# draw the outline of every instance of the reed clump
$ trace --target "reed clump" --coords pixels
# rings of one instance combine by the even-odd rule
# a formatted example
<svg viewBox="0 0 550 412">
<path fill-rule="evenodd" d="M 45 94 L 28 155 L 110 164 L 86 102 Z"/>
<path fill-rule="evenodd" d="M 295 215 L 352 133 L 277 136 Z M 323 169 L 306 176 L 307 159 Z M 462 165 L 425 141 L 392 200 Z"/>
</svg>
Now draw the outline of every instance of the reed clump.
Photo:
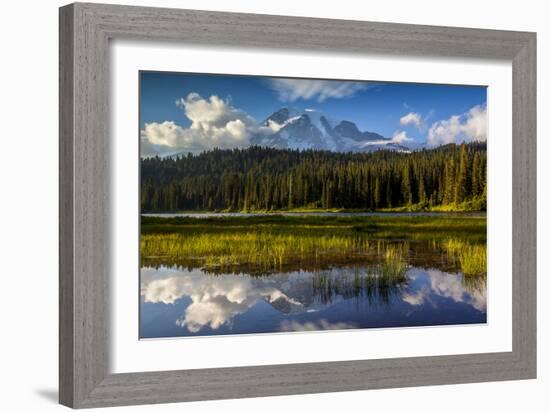
<svg viewBox="0 0 550 412">
<path fill-rule="evenodd" d="M 487 273 L 487 249 L 485 244 L 473 244 L 455 239 L 449 239 L 443 243 L 443 247 L 447 252 L 450 258 L 458 262 L 464 275 L 482 275 Z"/>
<path fill-rule="evenodd" d="M 334 296 L 342 296 L 346 299 L 365 295 L 370 303 L 389 303 L 392 296 L 399 294 L 403 287 L 407 281 L 407 273 L 408 266 L 402 261 L 397 262 L 397 256 L 393 249 L 388 254 L 391 258 L 391 267 L 384 264 L 367 268 L 357 268 L 353 274 L 342 274 L 338 272 L 323 271 L 315 273 L 312 278 L 312 285 L 315 296 L 323 303 L 331 302 Z"/>
<path fill-rule="evenodd" d="M 385 249 L 383 261 L 381 265 L 380 276 L 390 282 L 400 282 L 405 280 L 405 274 L 408 267 L 405 257 L 408 247 L 408 243 L 404 243 L 397 245 L 388 245 Z"/>
</svg>

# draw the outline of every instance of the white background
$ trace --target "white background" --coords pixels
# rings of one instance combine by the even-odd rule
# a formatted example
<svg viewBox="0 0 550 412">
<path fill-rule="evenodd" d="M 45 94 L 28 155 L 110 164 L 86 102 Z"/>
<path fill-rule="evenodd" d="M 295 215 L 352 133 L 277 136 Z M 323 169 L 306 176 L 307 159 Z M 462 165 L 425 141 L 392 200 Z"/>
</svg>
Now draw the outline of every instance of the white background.
<svg viewBox="0 0 550 412">
<path fill-rule="evenodd" d="M 13 411 L 39 411 L 61 409 L 56 403 L 57 381 L 57 204 L 57 173 L 58 167 L 57 144 L 57 18 L 59 1 L 4 2 L 2 9 L 2 62 L 0 75 L 2 158 L 0 163 L 2 234 L 1 239 L 3 287 L 1 303 L 2 335 L 0 357 L 0 375 L 2 379 L 2 409 Z M 497 1 L 484 2 L 465 0 L 454 3 L 435 1 L 415 1 L 358 2 L 351 0 L 324 2 L 281 0 L 274 2 L 254 2 L 243 0 L 132 1 L 126 0 L 127 4 L 338 18 L 533 31 L 538 31 L 538 148 L 539 216 L 538 305 L 539 367 L 537 380 L 415 388 L 208 402 L 123 408 L 117 410 L 167 411 L 172 410 L 203 411 L 226 410 L 254 411 L 301 410 L 331 411 L 344 406 L 391 410 L 453 411 L 476 410 L 517 410 L 548 411 L 550 385 L 548 349 L 550 335 L 549 306 L 547 298 L 549 263 L 543 259 L 550 246 L 549 219 L 542 213 L 550 201 L 547 179 L 550 169 L 546 156 L 550 153 L 549 128 L 543 115 L 550 110 L 544 96 L 550 94 L 549 77 L 550 32 L 544 2 L 529 0 L 511 2 Z"/>
<path fill-rule="evenodd" d="M 176 45 L 143 44 L 143 42 L 115 41 L 111 46 L 111 141 L 112 156 L 111 217 L 113 224 L 111 236 L 111 285 L 115 286 L 111 296 L 111 369 L 114 373 L 295 363 L 508 351 L 512 350 L 511 339 L 511 306 L 512 196 L 511 183 L 512 141 L 511 131 L 512 105 L 512 69 L 509 63 L 481 60 L 465 61 L 403 57 L 342 55 L 336 56 L 314 53 L 303 56 L 292 52 L 210 48 Z M 291 75 L 300 77 L 352 79 L 487 85 L 488 126 L 489 138 L 488 153 L 488 292 L 488 324 L 409 328 L 395 328 L 328 331 L 317 333 L 286 333 L 207 337 L 187 339 L 137 340 L 139 306 L 135 303 L 140 289 L 136 278 L 138 271 L 138 184 L 138 143 L 136 126 L 138 122 L 138 75 L 139 69 L 202 72 L 211 71 L 220 60 L 224 64 L 218 69 L 231 74 Z M 339 348 L 346 348 L 344 355 Z M 193 356 L 181 356 L 193 352 Z"/>
</svg>

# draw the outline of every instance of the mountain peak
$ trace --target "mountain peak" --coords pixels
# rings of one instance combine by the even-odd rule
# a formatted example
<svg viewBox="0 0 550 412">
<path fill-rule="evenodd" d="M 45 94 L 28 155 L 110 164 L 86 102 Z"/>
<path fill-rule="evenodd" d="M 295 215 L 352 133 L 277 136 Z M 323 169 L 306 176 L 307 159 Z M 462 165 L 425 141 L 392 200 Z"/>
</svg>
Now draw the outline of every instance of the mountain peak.
<svg viewBox="0 0 550 412">
<path fill-rule="evenodd" d="M 265 118 L 264 125 L 268 125 L 269 121 L 272 121 L 278 124 L 282 124 L 288 120 L 290 116 L 290 112 L 288 108 L 284 107 L 273 113 L 267 118 L 266 119 Z"/>
<path fill-rule="evenodd" d="M 344 120 L 334 127 L 334 132 L 338 133 L 344 137 L 348 137 L 356 140 L 360 139 L 362 134 L 359 130 L 355 123 L 350 121 Z"/>
<path fill-rule="evenodd" d="M 347 120 L 334 121 L 329 119 L 324 113 L 315 109 L 303 109 L 282 107 L 266 118 L 262 124 L 265 128 L 262 132 L 252 137 L 251 143 L 255 145 L 277 148 L 309 149 L 326 150 L 345 152 L 363 152 L 383 149 L 394 150 L 407 150 L 407 148 L 394 144 L 391 140 L 377 133 L 368 131 L 361 131 L 354 122 Z"/>
</svg>

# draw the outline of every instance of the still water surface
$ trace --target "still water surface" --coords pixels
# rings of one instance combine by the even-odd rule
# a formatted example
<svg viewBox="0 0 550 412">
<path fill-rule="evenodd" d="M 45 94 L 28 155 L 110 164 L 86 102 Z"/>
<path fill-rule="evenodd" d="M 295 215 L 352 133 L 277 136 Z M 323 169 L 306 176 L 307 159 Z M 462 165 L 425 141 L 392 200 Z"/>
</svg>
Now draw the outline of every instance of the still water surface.
<svg viewBox="0 0 550 412">
<path fill-rule="evenodd" d="M 462 273 L 431 268 L 408 266 L 405 281 L 393 284 L 379 284 L 370 267 L 341 267 L 318 271 L 297 270 L 286 273 L 274 273 L 260 276 L 243 273 L 208 273 L 204 269 L 162 265 L 157 267 L 145 266 L 141 268 L 141 338 L 148 338 L 321 330 L 482 323 L 486 323 L 486 286 L 485 277 L 464 276 Z"/>
</svg>

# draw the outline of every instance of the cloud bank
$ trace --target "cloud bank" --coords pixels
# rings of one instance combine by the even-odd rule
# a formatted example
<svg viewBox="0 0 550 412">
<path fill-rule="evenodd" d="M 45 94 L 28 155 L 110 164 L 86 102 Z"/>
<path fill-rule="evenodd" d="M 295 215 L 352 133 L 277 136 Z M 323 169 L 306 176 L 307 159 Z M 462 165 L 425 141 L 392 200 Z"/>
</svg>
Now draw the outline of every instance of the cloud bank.
<svg viewBox="0 0 550 412">
<path fill-rule="evenodd" d="M 408 137 L 407 133 L 404 131 L 396 131 L 393 135 L 391 139 L 392 142 L 398 144 L 404 144 L 413 143 L 415 142 L 413 138 Z"/>
<path fill-rule="evenodd" d="M 409 112 L 409 113 L 405 115 L 400 118 L 400 124 L 403 126 L 413 126 L 420 130 L 421 129 L 423 128 L 423 120 L 421 114 L 416 112 Z"/>
<path fill-rule="evenodd" d="M 468 111 L 459 115 L 454 115 L 447 119 L 438 121 L 433 124 L 429 130 L 428 135 L 428 146 L 436 146 L 451 143 L 458 143 L 476 141 L 486 141 L 487 137 L 487 116 L 486 105 L 478 105 L 473 107 Z"/>
<path fill-rule="evenodd" d="M 343 98 L 350 97 L 362 90 L 368 89 L 367 83 L 362 82 L 345 81 L 323 80 L 289 79 L 269 79 L 268 84 L 277 95 L 280 100 L 284 102 L 293 102 L 300 99 L 308 100 L 312 99 L 318 102 L 323 102 L 330 98 L 334 98 L 338 99 Z"/>
<path fill-rule="evenodd" d="M 186 117 L 191 121 L 191 125 L 186 128 L 180 126 L 171 121 L 147 123 L 140 133 L 141 143 L 141 155 L 145 157 L 168 154 L 175 154 L 183 151 L 190 152 L 199 152 L 217 147 L 225 149 L 239 147 L 247 144 L 251 135 L 257 128 L 255 120 L 245 112 L 232 106 L 228 100 L 224 100 L 215 95 L 205 98 L 196 93 L 190 93 L 186 98 L 182 98 L 175 103 L 183 110 Z"/>
</svg>

